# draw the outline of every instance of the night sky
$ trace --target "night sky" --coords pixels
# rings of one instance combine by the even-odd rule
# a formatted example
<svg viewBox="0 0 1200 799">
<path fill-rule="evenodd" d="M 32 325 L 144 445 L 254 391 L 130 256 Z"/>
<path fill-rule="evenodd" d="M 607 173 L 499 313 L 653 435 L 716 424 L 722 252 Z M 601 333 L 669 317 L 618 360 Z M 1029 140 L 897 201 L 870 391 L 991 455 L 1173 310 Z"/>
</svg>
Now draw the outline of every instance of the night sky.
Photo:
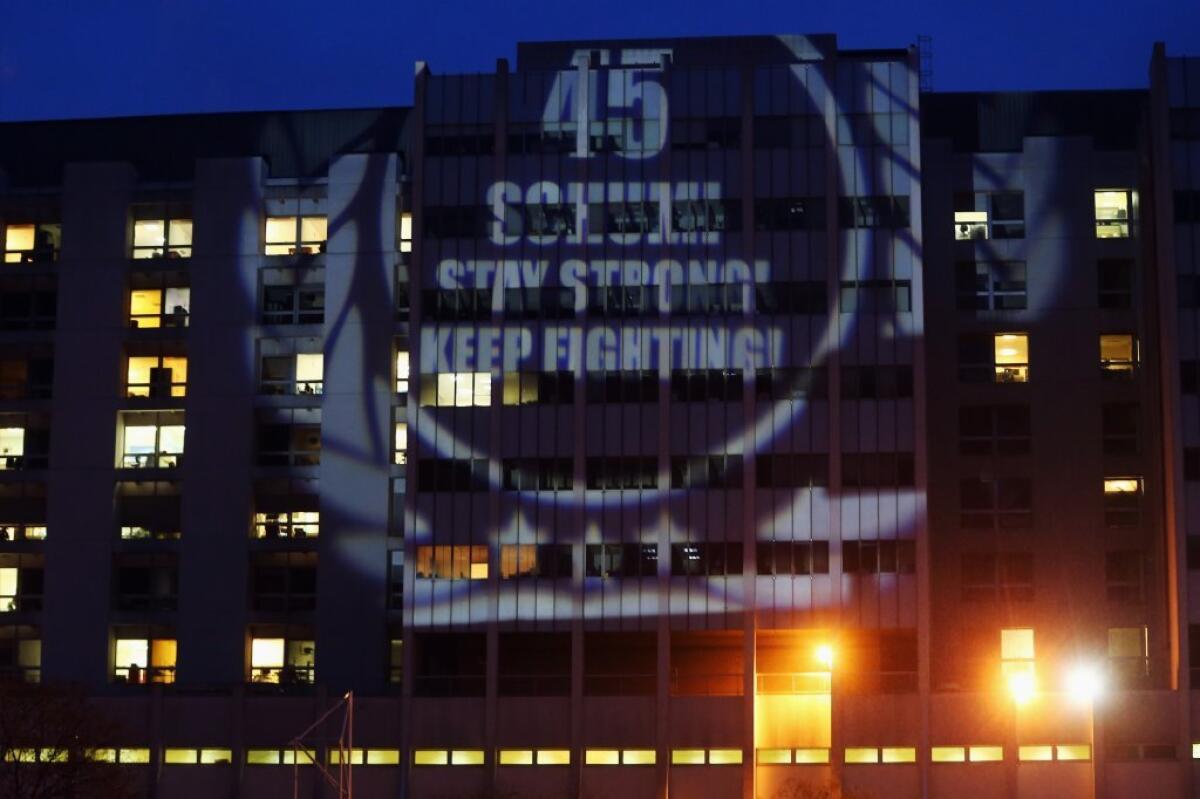
<svg viewBox="0 0 1200 799">
<path fill-rule="evenodd" d="M 498 56 L 515 60 L 515 42 L 525 40 L 770 33 L 836 32 L 843 48 L 903 47 L 922 34 L 933 36 L 935 90 L 1145 87 L 1152 42 L 1166 40 L 1169 54 L 1200 55 L 1200 0 L 977 0 L 910 2 L 899 0 L 792 0 L 713 2 L 709 0 L 525 0 L 394 2 L 379 0 L 158 0 L 0 0 L 0 120 L 38 119 L 245 110 L 351 107 L 410 104 L 414 61 L 426 60 L 436 72 L 491 71 Z"/>
</svg>

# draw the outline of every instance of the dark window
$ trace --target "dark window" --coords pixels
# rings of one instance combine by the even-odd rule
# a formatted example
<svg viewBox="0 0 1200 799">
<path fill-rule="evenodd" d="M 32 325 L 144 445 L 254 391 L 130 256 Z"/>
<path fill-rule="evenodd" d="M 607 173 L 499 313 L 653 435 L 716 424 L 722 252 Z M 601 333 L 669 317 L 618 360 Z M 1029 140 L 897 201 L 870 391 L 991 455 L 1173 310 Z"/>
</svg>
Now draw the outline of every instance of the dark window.
<svg viewBox="0 0 1200 799">
<path fill-rule="evenodd" d="M 894 313 L 911 311 L 911 281 L 893 281 L 879 280 L 874 281 L 842 282 L 840 288 L 840 311 L 847 313 Z"/>
<path fill-rule="evenodd" d="M 847 489 L 890 488 L 911 487 L 914 483 L 914 461 L 912 453 L 898 452 L 883 452 L 879 453 L 847 453 L 842 456 L 842 486 Z"/>
<path fill-rule="evenodd" d="M 1106 553 L 1105 574 L 1106 595 L 1109 602 L 1136 603 L 1143 599 L 1143 553 L 1138 550 L 1118 550 Z"/>
<path fill-rule="evenodd" d="M 910 574 L 915 573 L 916 560 L 914 540 L 902 541 L 844 541 L 842 545 L 843 574 Z"/>
<path fill-rule="evenodd" d="M 696 543 L 677 543 L 671 545 L 671 571 L 673 576 L 730 576 L 741 575 L 743 570 L 743 552 L 741 543 L 719 542 L 698 542 Z"/>
<path fill-rule="evenodd" d="M 966 478 L 960 481 L 960 523 L 966 529 L 1026 528 L 1032 526 L 1032 484 L 1029 478 L 1019 477 L 997 478 Z"/>
<path fill-rule="evenodd" d="M 324 288 L 320 286 L 291 286 L 269 285 L 263 287 L 262 302 L 262 324 L 267 325 L 298 324 L 321 324 L 324 320 Z"/>
<path fill-rule="evenodd" d="M 573 461 L 569 458 L 524 458 L 502 460 L 502 486 L 505 491 L 565 491 L 573 488 Z"/>
<path fill-rule="evenodd" d="M 705 402 L 709 401 L 728 402 L 740 401 L 743 396 L 743 371 L 737 370 L 707 369 L 709 370 L 677 370 L 672 372 L 670 379 L 671 398 L 673 402 Z"/>
<path fill-rule="evenodd" d="M 754 206 L 756 231 L 786 231 L 819 230 L 825 227 L 825 201 L 823 197 L 811 197 L 809 198 L 794 198 L 760 199 L 755 201 Z"/>
<path fill-rule="evenodd" d="M 1028 406 L 1012 404 L 992 406 L 964 406 L 959 409 L 959 450 L 961 455 L 1021 455 L 1029 453 L 1031 446 L 1031 429 L 1030 410 Z"/>
<path fill-rule="evenodd" d="M 121 611 L 175 611 L 177 606 L 178 584 L 178 572 L 177 559 L 174 554 L 155 554 L 151 555 L 118 555 L 114 564 L 114 609 Z"/>
<path fill-rule="evenodd" d="M 1098 262 L 1098 304 L 1101 309 L 1123 309 L 1131 307 L 1133 290 L 1133 261 L 1129 259 L 1103 259 Z"/>
<path fill-rule="evenodd" d="M 1123 455 L 1136 454 L 1138 450 L 1138 428 L 1139 406 L 1135 403 L 1104 403 L 1102 410 L 1102 432 L 1103 452 L 1107 455 Z"/>
<path fill-rule="evenodd" d="M 827 395 L 826 371 L 824 367 L 805 368 L 786 368 L 760 369 L 755 372 L 755 392 L 758 400 L 812 399 L 824 399 Z"/>
<path fill-rule="evenodd" d="M 824 315 L 827 311 L 827 288 L 824 281 L 774 281 L 754 284 L 757 314 L 768 315 Z"/>
<path fill-rule="evenodd" d="M 828 454 L 763 454 L 756 457 L 756 482 L 758 488 L 800 488 L 823 487 L 828 485 Z"/>
<path fill-rule="evenodd" d="M 457 288 L 455 289 L 430 289 L 422 292 L 422 315 L 428 319 L 442 321 L 480 321 L 489 319 L 492 314 L 492 291 L 488 289 Z"/>
<path fill-rule="evenodd" d="M 488 459 L 423 459 L 418 462 L 417 490 L 423 492 L 476 491 L 488 491 Z"/>
<path fill-rule="evenodd" d="M 585 374 L 585 394 L 588 404 L 615 403 L 652 403 L 658 401 L 659 391 L 659 377 L 657 372 L 652 370 L 628 371 L 590 371 Z"/>
<path fill-rule="evenodd" d="M 853 366 L 847 365 L 841 367 L 841 396 L 845 399 L 883 399 L 910 398 L 913 394 L 913 374 L 911 365 L 887 365 Z"/>
<path fill-rule="evenodd" d="M 657 459 L 653 457 L 589 457 L 585 462 L 586 487 L 590 490 L 654 489 L 658 487 Z"/>
<path fill-rule="evenodd" d="M 990 311 L 1024 310 L 1027 306 L 1026 266 L 1024 262 L 1011 261 L 987 262 L 961 262 L 956 267 L 956 280 L 957 307 L 961 310 Z"/>
<path fill-rule="evenodd" d="M 742 487 L 743 459 L 741 455 L 698 455 L 696 456 L 672 456 L 671 461 L 671 488 L 714 488 L 738 489 Z"/>
<path fill-rule="evenodd" d="M 908 196 L 867 196 L 863 197 L 841 197 L 838 201 L 840 228 L 899 228 L 908 227 L 910 223 L 909 200 Z"/>
<path fill-rule="evenodd" d="M 589 545 L 585 546 L 585 575 L 589 577 L 655 577 L 658 572 L 658 553 L 656 544 L 638 544 L 611 544 Z"/>
<path fill-rule="evenodd" d="M 825 541 L 757 541 L 756 548 L 757 574 L 764 576 L 778 575 L 783 576 L 825 574 L 829 573 L 829 544 Z"/>
<path fill-rule="evenodd" d="M 961 564 L 961 588 L 963 600 L 970 601 L 1028 601 L 1034 599 L 1034 566 L 1032 553 L 1007 553 L 989 554 L 963 554 Z"/>
<path fill-rule="evenodd" d="M 315 553 L 291 553 L 257 554 L 251 564 L 251 604 L 254 611 L 271 612 L 304 612 L 314 610 L 316 603 L 316 585 L 317 557 Z"/>
</svg>

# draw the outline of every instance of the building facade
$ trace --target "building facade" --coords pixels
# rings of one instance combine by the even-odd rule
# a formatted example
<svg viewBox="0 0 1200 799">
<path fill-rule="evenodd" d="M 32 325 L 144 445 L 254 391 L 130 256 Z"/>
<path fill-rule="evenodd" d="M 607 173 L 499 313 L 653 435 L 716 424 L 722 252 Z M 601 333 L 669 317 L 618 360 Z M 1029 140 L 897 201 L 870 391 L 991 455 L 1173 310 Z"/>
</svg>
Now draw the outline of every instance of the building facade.
<svg viewBox="0 0 1200 799">
<path fill-rule="evenodd" d="M 1194 339 L 1200 62 L 1153 53 L 1148 91 L 941 94 L 921 91 L 917 50 L 847 51 L 831 35 L 524 44 L 488 75 L 441 75 L 419 63 L 413 108 L 0 125 L 5 269 L 0 288 L 0 666 L 19 681 L 81 684 L 116 729 L 87 755 L 128 773 L 142 796 L 338 795 L 348 781 L 366 796 L 799 796 L 812 789 L 846 796 L 1190 796 L 1194 790 L 1189 581 L 1194 480 L 1200 480 Z M 1077 703 L 1081 663 L 1105 678 L 1103 697 Z M 14 760 L 39 757 L 35 746 L 7 740 Z"/>
</svg>

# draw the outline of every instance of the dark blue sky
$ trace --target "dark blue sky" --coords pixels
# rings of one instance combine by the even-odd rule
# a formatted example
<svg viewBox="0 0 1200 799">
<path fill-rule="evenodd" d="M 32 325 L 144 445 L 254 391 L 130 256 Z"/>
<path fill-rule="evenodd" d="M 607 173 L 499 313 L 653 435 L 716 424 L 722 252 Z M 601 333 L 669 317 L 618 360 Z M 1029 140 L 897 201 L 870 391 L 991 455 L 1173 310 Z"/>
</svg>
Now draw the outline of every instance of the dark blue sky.
<svg viewBox="0 0 1200 799">
<path fill-rule="evenodd" d="M 1166 40 L 1169 53 L 1200 55 L 1200 0 L 1017 0 L 904 2 L 900 0 L 729 0 L 719 3 L 708 0 L 505 0 L 483 1 L 281 0 L 0 0 L 0 120 L 36 119 L 260 109 L 322 108 L 406 104 L 411 101 L 413 61 L 425 60 L 438 72 L 492 70 L 496 57 L 514 57 L 517 40 L 833 31 L 843 47 L 898 47 L 914 42 L 918 34 L 932 35 L 936 90 L 1133 87 L 1145 85 L 1152 42 Z"/>
</svg>

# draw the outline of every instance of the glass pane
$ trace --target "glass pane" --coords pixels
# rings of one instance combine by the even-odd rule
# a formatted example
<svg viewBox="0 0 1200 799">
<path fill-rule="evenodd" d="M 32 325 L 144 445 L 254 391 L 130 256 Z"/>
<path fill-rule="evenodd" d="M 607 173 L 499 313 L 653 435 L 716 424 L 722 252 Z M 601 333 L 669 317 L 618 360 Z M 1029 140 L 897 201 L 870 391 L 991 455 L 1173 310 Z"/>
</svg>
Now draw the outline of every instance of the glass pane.
<svg viewBox="0 0 1200 799">
<path fill-rule="evenodd" d="M 150 380 L 150 371 L 158 366 L 159 360 L 157 356 L 138 356 L 129 358 L 127 373 L 127 384 L 130 390 L 130 395 L 146 396 Z"/>
<path fill-rule="evenodd" d="M 166 288 L 165 306 L 168 313 L 187 313 L 190 309 L 190 288 Z"/>
<path fill-rule="evenodd" d="M 323 216 L 306 216 L 301 218 L 300 227 L 300 241 L 305 243 L 326 241 L 327 235 L 327 218 Z"/>
<path fill-rule="evenodd" d="M 162 309 L 162 291 L 154 289 L 149 290 L 135 290 L 131 292 L 131 316 L 136 317 L 146 315 L 158 316 Z"/>
<path fill-rule="evenodd" d="M 315 382 L 323 380 L 323 354 L 300 354 L 296 356 L 296 378 L 297 382 Z"/>
<path fill-rule="evenodd" d="M 155 443 L 157 428 L 152 425 L 139 425 L 137 426 L 126 426 L 125 431 L 124 454 L 146 454 L 155 452 Z"/>
<path fill-rule="evenodd" d="M 33 249 L 35 237 L 35 226 L 31 224 L 21 224 L 19 225 L 8 225 L 6 230 L 5 249 L 10 252 L 17 251 L 28 251 Z"/>
<path fill-rule="evenodd" d="M 1130 627 L 1128 628 L 1109 628 L 1108 633 L 1108 656 L 1114 658 L 1143 658 L 1148 655 L 1146 627 Z"/>
<path fill-rule="evenodd" d="M 24 443 L 24 428 L 16 427 L 10 428 L 0 428 L 0 456 L 19 456 L 23 455 Z"/>
<path fill-rule="evenodd" d="M 118 639 L 116 642 L 114 664 L 117 670 L 126 669 L 133 664 L 143 668 L 149 666 L 149 642 L 145 639 Z"/>
<path fill-rule="evenodd" d="M 284 663 L 284 638 L 256 638 L 252 640 L 251 653 L 251 668 L 281 668 Z"/>
<path fill-rule="evenodd" d="M 192 244 L 193 226 L 192 220 L 170 220 L 168 230 L 169 236 L 168 240 L 171 246 L 175 247 L 180 246 L 188 246 Z"/>
<path fill-rule="evenodd" d="M 1000 365 L 1023 365 L 1028 364 L 1028 337 L 1023 334 L 1000 334 L 995 337 L 995 364 Z"/>
<path fill-rule="evenodd" d="M 266 221 L 266 227 L 265 240 L 267 244 L 287 244 L 295 242 L 297 221 L 295 217 L 268 217 Z"/>
<path fill-rule="evenodd" d="M 1034 631 L 1030 629 L 1003 629 L 1001 633 L 1001 656 L 1002 660 L 1019 659 L 1034 659 Z"/>
<path fill-rule="evenodd" d="M 149 248 L 162 247 L 165 242 L 166 227 L 162 220 L 139 220 L 134 222 L 134 230 L 133 243 L 135 248 Z"/>
<path fill-rule="evenodd" d="M 163 425 L 160 430 L 159 451 L 164 454 L 182 454 L 184 450 L 185 425 Z"/>
</svg>

